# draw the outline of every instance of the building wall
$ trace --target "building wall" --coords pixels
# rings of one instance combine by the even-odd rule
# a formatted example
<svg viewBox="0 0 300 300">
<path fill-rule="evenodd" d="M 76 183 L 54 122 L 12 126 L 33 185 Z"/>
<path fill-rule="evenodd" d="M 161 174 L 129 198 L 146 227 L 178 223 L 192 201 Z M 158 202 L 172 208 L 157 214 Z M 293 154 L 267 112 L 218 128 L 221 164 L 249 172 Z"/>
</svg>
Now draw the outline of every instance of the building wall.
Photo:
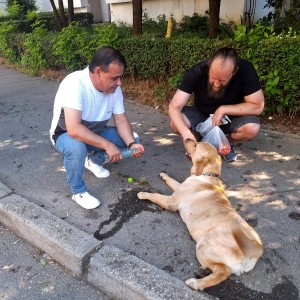
<svg viewBox="0 0 300 300">
<path fill-rule="evenodd" d="M 132 25 L 132 0 L 74 0 L 74 4 L 75 12 L 93 12 L 95 22 L 108 22 L 110 21 L 118 23 L 123 22 Z M 205 15 L 209 7 L 208 0 L 143 0 L 143 10 L 148 14 L 150 18 L 156 19 L 159 15 L 165 14 L 167 18 L 172 14 L 176 21 L 179 22 L 183 16 L 192 16 L 195 12 L 201 15 Z M 240 23 L 245 8 L 249 7 L 251 0 L 221 0 L 220 17 L 224 22 L 234 21 L 236 23 Z M 268 14 L 271 10 L 264 7 L 266 0 L 256 0 L 256 7 L 255 11 L 254 22 L 258 21 L 259 19 Z M 48 12 L 52 12 L 52 8 L 49 0 L 35 0 L 39 11 Z M 0 13 L 5 12 L 6 4 L 6 0 L 0 0 Z M 63 0 L 64 6 L 67 7 L 67 0 Z M 288 4 L 291 0 L 287 0 Z M 54 1 L 57 5 L 57 0 Z"/>
<path fill-rule="evenodd" d="M 172 14 L 176 20 L 180 20 L 183 13 L 183 7 L 182 0 L 172 0 L 174 1 L 168 0 L 163 1 L 157 0 L 143 0 L 143 11 L 148 14 L 149 17 L 155 19 L 160 15 L 165 14 L 167 18 Z M 128 24 L 132 25 L 133 14 L 132 7 L 132 2 L 127 0 L 106 0 L 106 3 L 110 4 L 111 21 L 117 23 L 124 22 Z M 193 0 L 184 0 L 188 3 L 193 3 Z M 192 8 L 189 12 L 193 12 Z M 186 4 L 185 7 L 189 7 Z"/>
<path fill-rule="evenodd" d="M 84 12 L 89 12 L 93 13 L 94 18 L 94 22 L 106 22 L 110 21 L 110 14 L 109 7 L 106 3 L 105 0 L 73 0 L 74 2 L 74 7 L 75 13 Z M 36 4 L 38 8 L 39 11 L 48 12 L 52 12 L 52 8 L 49 0 L 36 0 Z M 66 8 L 68 7 L 67 0 L 63 0 L 64 6 Z M 58 8 L 58 2 L 59 1 L 55 0 L 56 5 Z"/>
<path fill-rule="evenodd" d="M 243 14 L 244 4 L 244 0 L 228 0 L 224 1 L 225 0 L 221 1 L 220 12 L 220 17 L 224 22 L 229 23 L 227 22 L 233 21 L 236 23 L 240 23 L 242 14 Z M 195 0 L 195 12 L 199 14 L 200 15 L 206 15 L 206 13 L 209 9 L 209 5 L 208 1 L 202 0 Z"/>
<path fill-rule="evenodd" d="M 201 15 L 205 15 L 209 8 L 209 4 L 208 0 L 143 0 L 143 10 L 150 18 L 155 19 L 160 15 L 165 14 L 167 18 L 172 14 L 175 20 L 179 23 L 183 16 L 191 16 L 195 13 Z M 249 0 L 221 0 L 220 17 L 224 22 L 234 21 L 236 24 L 240 23 L 244 13 L 245 1 L 251 1 Z M 106 0 L 106 4 L 110 4 L 111 17 L 111 21 L 117 23 L 123 22 L 132 25 L 132 0 Z M 265 0 L 256 0 L 256 15 L 260 16 L 255 18 L 257 20 L 268 13 L 268 10 L 263 8 Z"/>
</svg>

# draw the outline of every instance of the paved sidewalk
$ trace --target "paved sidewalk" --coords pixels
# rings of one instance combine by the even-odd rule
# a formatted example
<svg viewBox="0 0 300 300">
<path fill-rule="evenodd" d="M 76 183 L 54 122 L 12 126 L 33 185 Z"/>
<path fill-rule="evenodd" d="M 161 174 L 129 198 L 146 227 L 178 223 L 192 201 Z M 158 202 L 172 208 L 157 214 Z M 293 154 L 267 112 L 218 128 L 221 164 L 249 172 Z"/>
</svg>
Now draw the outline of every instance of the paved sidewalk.
<svg viewBox="0 0 300 300">
<path fill-rule="evenodd" d="M 46 253 L 77 276 L 115 299 L 292 299 L 299 299 L 300 281 L 299 235 L 300 229 L 300 177 L 300 137 L 293 135 L 286 135 L 263 129 L 255 141 L 237 145 L 240 160 L 231 164 L 223 162 L 221 178 L 226 185 L 230 200 L 244 218 L 249 220 L 261 236 L 264 244 L 264 253 L 254 270 L 239 277 L 234 276 L 217 286 L 201 292 L 193 291 L 184 284 L 185 279 L 193 276 L 200 266 L 195 256 L 195 246 L 178 214 L 166 211 L 149 202 L 138 201 L 136 195 L 139 190 L 153 190 L 167 193 L 171 192 L 158 177 L 159 172 L 165 171 L 181 182 L 189 175 L 190 163 L 184 157 L 184 150 L 179 137 L 170 133 L 168 117 L 152 109 L 126 102 L 128 116 L 134 128 L 142 138 L 146 151 L 144 157 L 106 165 L 112 174 L 109 178 L 99 179 L 87 170 L 84 176 L 90 193 L 101 200 L 101 207 L 91 211 L 84 210 L 71 200 L 71 195 L 66 180 L 61 156 L 52 149 L 49 141 L 48 132 L 52 116 L 53 99 L 59 84 L 38 78 L 30 77 L 0 65 L 0 222 L 19 236 Z M 133 183 L 126 182 L 128 177 L 135 178 Z"/>
</svg>

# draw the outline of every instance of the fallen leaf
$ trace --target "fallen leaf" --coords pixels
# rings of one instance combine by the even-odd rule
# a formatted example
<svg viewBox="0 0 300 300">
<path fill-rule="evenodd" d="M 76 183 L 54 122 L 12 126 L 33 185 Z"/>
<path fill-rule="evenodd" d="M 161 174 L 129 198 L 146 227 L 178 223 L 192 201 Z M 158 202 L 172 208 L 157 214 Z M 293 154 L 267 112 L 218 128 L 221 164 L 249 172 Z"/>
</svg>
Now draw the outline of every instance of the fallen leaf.
<svg viewBox="0 0 300 300">
<path fill-rule="evenodd" d="M 40 264 L 44 266 L 47 264 L 47 260 L 43 258 L 40 259 Z"/>
<path fill-rule="evenodd" d="M 13 264 L 9 266 L 4 266 L 3 269 L 4 270 L 10 271 L 13 267 L 15 265 Z"/>
</svg>

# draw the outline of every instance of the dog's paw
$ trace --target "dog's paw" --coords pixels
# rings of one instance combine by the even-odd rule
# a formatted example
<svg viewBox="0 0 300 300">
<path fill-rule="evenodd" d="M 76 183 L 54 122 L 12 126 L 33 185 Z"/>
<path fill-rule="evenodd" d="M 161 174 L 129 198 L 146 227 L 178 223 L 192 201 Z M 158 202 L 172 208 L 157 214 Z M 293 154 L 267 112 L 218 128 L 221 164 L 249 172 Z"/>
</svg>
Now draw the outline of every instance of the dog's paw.
<svg viewBox="0 0 300 300">
<path fill-rule="evenodd" d="M 197 290 L 203 290 L 203 289 L 199 283 L 200 280 L 199 279 L 191 278 L 189 280 L 188 278 L 185 282 L 185 284 L 192 288 L 192 289 Z"/>
<path fill-rule="evenodd" d="M 143 192 L 139 192 L 137 195 L 137 197 L 141 200 L 147 199 L 146 196 L 147 193 Z"/>
<path fill-rule="evenodd" d="M 162 172 L 159 174 L 161 178 L 165 180 L 168 176 L 169 175 L 165 172 Z"/>
</svg>

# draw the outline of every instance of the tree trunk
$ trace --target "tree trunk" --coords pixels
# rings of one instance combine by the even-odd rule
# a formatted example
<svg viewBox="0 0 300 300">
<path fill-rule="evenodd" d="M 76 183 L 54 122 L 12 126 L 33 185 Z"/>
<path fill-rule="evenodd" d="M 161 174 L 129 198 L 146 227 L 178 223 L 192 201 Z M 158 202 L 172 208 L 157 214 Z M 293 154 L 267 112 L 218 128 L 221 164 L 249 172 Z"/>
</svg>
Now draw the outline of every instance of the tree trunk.
<svg viewBox="0 0 300 300">
<path fill-rule="evenodd" d="M 220 7 L 221 0 L 209 0 L 209 37 L 211 37 L 213 38 L 217 36 L 219 31 Z"/>
<path fill-rule="evenodd" d="M 57 9 L 55 5 L 54 0 L 50 0 L 50 1 L 54 15 L 58 29 L 60 30 L 62 29 L 62 25 L 60 19 Z"/>
<path fill-rule="evenodd" d="M 142 0 L 132 0 L 133 10 L 133 34 L 136 35 L 141 35 L 142 33 Z"/>
<path fill-rule="evenodd" d="M 63 0 L 58 0 L 59 11 L 60 19 L 62 26 L 62 27 L 66 27 L 66 22 L 64 10 Z"/>
<path fill-rule="evenodd" d="M 68 24 L 70 25 L 74 20 L 74 5 L 73 0 L 68 0 Z"/>
</svg>

